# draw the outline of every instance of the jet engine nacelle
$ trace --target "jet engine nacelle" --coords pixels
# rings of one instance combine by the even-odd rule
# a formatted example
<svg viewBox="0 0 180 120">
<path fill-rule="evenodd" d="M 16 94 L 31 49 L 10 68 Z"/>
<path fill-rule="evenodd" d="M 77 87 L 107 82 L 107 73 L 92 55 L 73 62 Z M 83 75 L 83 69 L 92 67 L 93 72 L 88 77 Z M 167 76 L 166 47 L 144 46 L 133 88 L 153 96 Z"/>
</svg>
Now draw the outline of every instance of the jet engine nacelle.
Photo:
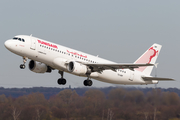
<svg viewBox="0 0 180 120">
<path fill-rule="evenodd" d="M 50 74 L 51 70 L 46 64 L 42 63 L 32 60 L 29 62 L 29 69 L 34 72 L 38 73 L 42 73 L 49 72 Z"/>
<path fill-rule="evenodd" d="M 86 66 L 82 64 L 77 62 L 72 61 L 70 62 L 69 62 L 67 67 L 68 71 L 77 75 L 86 75 L 87 73 L 91 73 L 91 70 Z"/>
</svg>

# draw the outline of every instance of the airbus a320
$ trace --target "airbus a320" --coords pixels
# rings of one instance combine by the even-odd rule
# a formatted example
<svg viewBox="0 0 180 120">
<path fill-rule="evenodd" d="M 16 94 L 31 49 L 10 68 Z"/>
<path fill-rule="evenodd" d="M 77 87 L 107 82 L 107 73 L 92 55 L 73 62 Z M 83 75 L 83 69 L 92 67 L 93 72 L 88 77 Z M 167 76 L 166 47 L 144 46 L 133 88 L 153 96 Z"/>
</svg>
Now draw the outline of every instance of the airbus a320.
<svg viewBox="0 0 180 120">
<path fill-rule="evenodd" d="M 155 64 L 157 58 L 160 52 L 162 46 L 158 44 L 154 44 L 143 54 L 133 63 L 117 63 L 95 56 L 76 50 L 60 45 L 41 39 L 36 37 L 25 35 L 18 35 L 13 38 L 8 40 L 4 43 L 6 48 L 13 53 L 18 54 L 16 55 L 22 56 L 23 60 L 23 64 L 20 65 L 20 68 L 23 69 L 25 68 L 25 64 L 29 58 L 30 59 L 29 64 L 29 69 L 34 72 L 39 73 L 49 73 L 53 70 L 57 69 L 61 77 L 57 80 L 58 84 L 62 85 L 66 85 L 66 80 L 64 77 L 64 71 L 78 76 L 86 77 L 87 79 L 82 83 L 86 86 L 91 86 L 93 83 L 91 79 L 95 79 L 104 82 L 116 84 L 135 85 L 152 84 L 156 84 L 160 81 L 167 80 L 174 80 L 169 78 L 165 78 L 153 77 L 150 75 Z"/>
</svg>

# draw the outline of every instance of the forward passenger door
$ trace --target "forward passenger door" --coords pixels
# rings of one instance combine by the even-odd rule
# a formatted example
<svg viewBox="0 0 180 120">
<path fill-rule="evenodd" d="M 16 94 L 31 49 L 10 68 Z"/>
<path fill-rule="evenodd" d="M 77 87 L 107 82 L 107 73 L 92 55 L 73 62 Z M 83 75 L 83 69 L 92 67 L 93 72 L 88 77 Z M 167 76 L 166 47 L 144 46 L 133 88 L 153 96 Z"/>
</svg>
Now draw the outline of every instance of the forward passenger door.
<svg viewBox="0 0 180 120">
<path fill-rule="evenodd" d="M 33 50 L 37 49 L 36 48 L 36 39 L 32 37 L 30 37 L 31 41 L 31 46 L 29 47 Z"/>
</svg>

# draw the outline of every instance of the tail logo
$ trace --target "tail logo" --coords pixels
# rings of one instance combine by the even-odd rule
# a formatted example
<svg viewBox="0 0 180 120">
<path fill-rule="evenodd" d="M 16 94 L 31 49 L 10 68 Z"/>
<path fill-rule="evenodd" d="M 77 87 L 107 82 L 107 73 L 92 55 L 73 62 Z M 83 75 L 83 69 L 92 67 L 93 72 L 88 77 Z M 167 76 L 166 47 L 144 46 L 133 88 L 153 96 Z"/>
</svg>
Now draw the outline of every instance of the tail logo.
<svg viewBox="0 0 180 120">
<path fill-rule="evenodd" d="M 152 46 L 149 50 L 149 51 L 152 50 L 153 50 L 154 54 L 150 56 L 148 64 L 149 63 L 150 63 L 153 57 L 154 58 L 157 54 L 158 56 L 158 50 L 156 51 Z M 155 47 L 156 47 L 156 46 L 155 45 Z"/>
<path fill-rule="evenodd" d="M 158 47 L 156 46 L 149 48 L 147 52 L 140 58 L 136 61 L 136 64 L 141 63 L 152 63 L 152 59 L 156 57 L 157 56 L 159 51 L 155 49 Z M 137 70 L 141 72 L 142 72 L 147 68 L 145 67 L 140 67 L 135 70 Z"/>
</svg>

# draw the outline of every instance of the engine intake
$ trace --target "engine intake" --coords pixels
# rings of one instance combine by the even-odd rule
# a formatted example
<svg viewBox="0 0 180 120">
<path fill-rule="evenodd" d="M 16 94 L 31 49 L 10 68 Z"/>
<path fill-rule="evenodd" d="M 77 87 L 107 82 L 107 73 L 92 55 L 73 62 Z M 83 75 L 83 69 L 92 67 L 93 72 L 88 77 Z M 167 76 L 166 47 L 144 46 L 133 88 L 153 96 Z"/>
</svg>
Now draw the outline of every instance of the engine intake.
<svg viewBox="0 0 180 120">
<path fill-rule="evenodd" d="M 86 75 L 87 73 L 91 73 L 91 70 L 86 66 L 82 64 L 77 62 L 72 61 L 70 62 L 69 62 L 67 67 L 68 71 L 77 75 Z"/>
<path fill-rule="evenodd" d="M 42 73 L 49 72 L 50 73 L 51 72 L 51 68 L 45 64 L 43 63 L 38 62 L 33 60 L 32 59 L 29 63 L 29 69 L 34 72 L 38 73 Z"/>
</svg>

